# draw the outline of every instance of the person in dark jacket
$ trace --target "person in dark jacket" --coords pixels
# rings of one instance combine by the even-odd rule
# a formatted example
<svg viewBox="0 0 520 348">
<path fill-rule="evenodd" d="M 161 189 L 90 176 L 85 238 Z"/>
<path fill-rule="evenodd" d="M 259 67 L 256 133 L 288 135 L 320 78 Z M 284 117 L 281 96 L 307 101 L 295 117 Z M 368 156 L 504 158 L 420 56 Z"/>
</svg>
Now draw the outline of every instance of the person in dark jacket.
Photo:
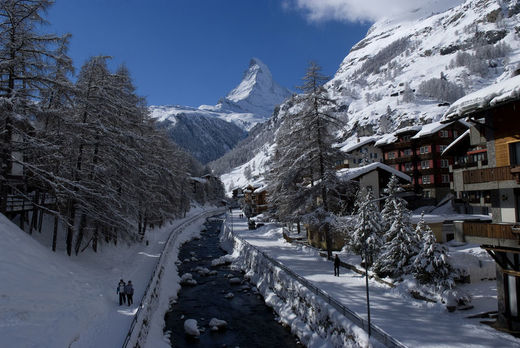
<svg viewBox="0 0 520 348">
<path fill-rule="evenodd" d="M 337 254 L 335 255 L 334 264 L 334 275 L 339 277 L 339 270 L 340 264 L 340 260 Z"/>
<path fill-rule="evenodd" d="M 133 286 L 131 281 L 129 280 L 124 289 L 125 294 L 126 294 L 128 305 L 129 307 L 132 303 L 133 305 L 133 295 L 134 291 Z"/>
<path fill-rule="evenodd" d="M 117 287 L 117 294 L 119 294 L 119 303 L 120 307 L 123 303 L 126 303 L 125 284 L 125 283 L 122 278 L 120 281 Z"/>
</svg>

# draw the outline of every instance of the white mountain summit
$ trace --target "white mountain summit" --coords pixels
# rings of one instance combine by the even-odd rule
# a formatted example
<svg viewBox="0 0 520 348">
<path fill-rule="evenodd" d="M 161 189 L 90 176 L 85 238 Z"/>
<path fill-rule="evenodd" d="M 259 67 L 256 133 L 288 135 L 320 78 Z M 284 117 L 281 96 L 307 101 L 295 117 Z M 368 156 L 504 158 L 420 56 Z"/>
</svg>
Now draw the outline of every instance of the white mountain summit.
<svg viewBox="0 0 520 348">
<path fill-rule="evenodd" d="M 291 95 L 290 91 L 275 82 L 269 69 L 266 65 L 257 58 L 252 58 L 248 68 L 244 73 L 244 77 L 237 87 L 232 90 L 226 97 L 220 99 L 217 105 L 202 105 L 197 108 L 176 105 L 160 106 L 150 106 L 152 117 L 163 121 L 181 113 L 188 115 L 191 114 L 204 115 L 218 118 L 235 124 L 245 130 L 249 130 L 255 125 L 264 121 L 270 117 L 275 107 Z M 171 122 L 176 122 L 172 118 Z"/>
<path fill-rule="evenodd" d="M 219 100 L 218 104 L 213 106 L 203 105 L 197 108 L 177 105 L 153 106 L 149 107 L 151 117 L 157 120 L 159 126 L 165 128 L 174 142 L 188 151 L 203 163 L 217 159 L 234 147 L 238 141 L 244 138 L 252 127 L 267 120 L 271 115 L 275 107 L 291 95 L 290 91 L 282 87 L 275 82 L 268 67 L 258 59 L 252 58 L 242 80 L 226 97 Z"/>
<path fill-rule="evenodd" d="M 291 95 L 290 91 L 275 82 L 268 67 L 257 58 L 253 58 L 250 62 L 249 67 L 245 72 L 242 80 L 239 85 L 235 88 L 224 98 L 219 101 L 213 110 L 221 110 L 225 111 L 251 113 L 259 117 L 263 121 L 270 117 L 275 107 Z"/>
</svg>

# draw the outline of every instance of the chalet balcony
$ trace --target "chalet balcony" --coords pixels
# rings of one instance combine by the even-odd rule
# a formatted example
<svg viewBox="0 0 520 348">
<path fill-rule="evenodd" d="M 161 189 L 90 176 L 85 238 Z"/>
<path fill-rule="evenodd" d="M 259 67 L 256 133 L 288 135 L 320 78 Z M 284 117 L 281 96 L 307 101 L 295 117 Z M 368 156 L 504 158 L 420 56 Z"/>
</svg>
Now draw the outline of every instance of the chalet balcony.
<svg viewBox="0 0 520 348">
<path fill-rule="evenodd" d="M 457 162 L 454 164 L 453 165 L 453 169 L 465 169 L 479 167 L 488 165 L 488 161 L 486 160 L 482 160 L 484 161 L 471 161 L 463 163 L 461 162 Z"/>
<path fill-rule="evenodd" d="M 505 166 L 501 167 L 483 168 L 482 169 L 463 171 L 463 178 L 464 184 L 471 184 L 491 182 L 512 180 L 516 180 L 515 176 L 512 174 L 510 166 Z"/>
<path fill-rule="evenodd" d="M 492 223 L 470 222 L 464 222 L 463 227 L 464 236 L 469 238 L 473 237 L 490 239 L 509 240 L 520 241 L 520 227 L 518 224 L 502 223 Z"/>
</svg>

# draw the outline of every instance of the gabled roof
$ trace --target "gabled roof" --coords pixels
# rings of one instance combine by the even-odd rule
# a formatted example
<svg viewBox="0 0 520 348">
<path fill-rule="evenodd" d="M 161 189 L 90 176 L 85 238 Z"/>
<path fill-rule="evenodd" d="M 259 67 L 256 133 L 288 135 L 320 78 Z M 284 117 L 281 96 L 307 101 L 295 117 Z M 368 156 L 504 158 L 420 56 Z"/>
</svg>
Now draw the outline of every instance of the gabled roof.
<svg viewBox="0 0 520 348">
<path fill-rule="evenodd" d="M 464 96 L 453 103 L 443 116 L 442 121 L 454 120 L 458 118 L 461 118 L 469 114 L 484 110 L 513 100 L 520 100 L 520 75 L 505 80 Z"/>
<path fill-rule="evenodd" d="M 411 183 L 411 177 L 387 165 L 380 162 L 375 162 L 362 167 L 354 168 L 345 168 L 338 171 L 337 174 L 340 179 L 347 180 L 353 180 L 362 176 L 370 172 L 378 169 L 386 171 L 397 176 L 398 177 L 403 179 Z"/>
<path fill-rule="evenodd" d="M 372 143 L 374 143 L 382 137 L 380 136 L 368 136 L 364 137 L 352 137 L 347 140 L 347 141 L 340 145 L 341 147 L 340 149 L 342 152 L 349 153 L 365 145 Z"/>
<path fill-rule="evenodd" d="M 455 122 L 442 122 L 438 121 L 440 122 L 435 122 L 423 125 L 421 130 L 416 134 L 411 138 L 413 139 L 417 139 L 428 136 L 432 135 L 446 127 L 454 123 Z M 457 121 L 469 129 L 470 125 L 468 122 L 462 120 Z"/>
<path fill-rule="evenodd" d="M 454 147 L 458 144 L 461 143 L 462 140 L 467 137 L 469 138 L 470 133 L 470 129 L 468 129 L 458 137 L 451 143 L 442 151 L 441 156 L 443 156 L 448 152 Z"/>
</svg>

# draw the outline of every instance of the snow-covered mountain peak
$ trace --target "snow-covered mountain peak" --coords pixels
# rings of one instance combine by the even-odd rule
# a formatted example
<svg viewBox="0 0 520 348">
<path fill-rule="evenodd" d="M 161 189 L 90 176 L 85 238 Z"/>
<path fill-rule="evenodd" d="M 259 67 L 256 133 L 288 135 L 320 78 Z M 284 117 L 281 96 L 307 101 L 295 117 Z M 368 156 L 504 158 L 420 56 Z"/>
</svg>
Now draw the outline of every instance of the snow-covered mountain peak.
<svg viewBox="0 0 520 348">
<path fill-rule="evenodd" d="M 275 82 L 269 69 L 264 63 L 257 58 L 252 58 L 248 68 L 245 72 L 242 80 L 237 87 L 232 90 L 225 98 L 221 99 L 215 109 L 237 112 L 251 113 L 264 119 L 268 118 L 272 114 L 274 107 L 282 102 L 291 95 L 290 91 Z"/>
<path fill-rule="evenodd" d="M 252 58 L 242 80 L 239 85 L 230 92 L 225 98 L 234 102 L 238 102 L 247 98 L 259 90 L 269 90 L 275 82 L 269 69 L 263 62 L 256 58 Z"/>
</svg>

